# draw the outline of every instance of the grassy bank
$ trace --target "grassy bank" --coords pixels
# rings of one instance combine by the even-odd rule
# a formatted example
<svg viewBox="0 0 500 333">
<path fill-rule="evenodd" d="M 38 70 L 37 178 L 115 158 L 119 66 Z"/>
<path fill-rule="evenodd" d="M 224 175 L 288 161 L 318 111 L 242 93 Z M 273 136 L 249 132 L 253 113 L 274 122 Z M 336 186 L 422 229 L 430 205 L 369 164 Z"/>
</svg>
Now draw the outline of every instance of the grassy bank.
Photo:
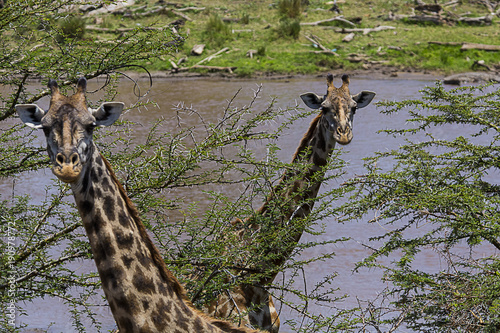
<svg viewBox="0 0 500 333">
<path fill-rule="evenodd" d="M 228 66 L 238 76 L 250 76 L 256 74 L 312 74 L 329 70 L 354 70 L 358 69 L 375 70 L 385 68 L 410 71 L 439 71 L 447 74 L 477 70 L 500 70 L 500 51 L 470 50 L 461 50 L 461 43 L 500 44 L 500 19 L 493 14 L 484 22 L 473 24 L 461 22 L 463 18 L 484 17 L 490 11 L 478 1 L 460 1 L 453 5 L 442 6 L 439 22 L 416 22 L 415 18 L 430 13 L 416 10 L 414 1 L 382 1 L 344 0 L 337 3 L 339 12 L 332 11 L 333 2 L 313 0 L 307 1 L 280 0 L 242 1 L 207 1 L 203 0 L 176 3 L 139 0 L 120 14 L 102 14 L 97 18 L 86 18 L 87 24 L 112 30 L 127 27 L 151 25 L 162 27 L 173 22 L 181 34 L 186 37 L 186 41 L 176 54 L 151 61 L 146 64 L 150 70 L 170 71 L 175 66 L 188 68 L 192 71 L 211 71 L 217 68 L 204 68 L 200 66 L 218 67 L 223 73 Z M 369 33 L 355 32 L 351 42 L 342 41 L 348 35 L 339 29 L 357 29 L 374 28 L 388 25 L 387 30 L 375 31 Z M 199 57 L 191 55 L 191 49 L 198 44 L 205 44 L 205 49 Z M 87 30 L 86 35 L 106 39 L 106 33 Z M 200 61 L 224 48 L 228 48 L 216 57 L 197 66 Z M 337 20 L 316 25 L 306 25 L 314 22 L 331 19 L 337 17 L 347 21 Z M 162 7 L 166 9 L 148 16 L 151 11 Z M 487 66 L 477 66 L 479 60 Z M 321 47 L 333 53 L 322 52 Z M 443 5 L 449 1 L 437 1 Z M 396 20 L 388 20 L 392 16 Z"/>
</svg>

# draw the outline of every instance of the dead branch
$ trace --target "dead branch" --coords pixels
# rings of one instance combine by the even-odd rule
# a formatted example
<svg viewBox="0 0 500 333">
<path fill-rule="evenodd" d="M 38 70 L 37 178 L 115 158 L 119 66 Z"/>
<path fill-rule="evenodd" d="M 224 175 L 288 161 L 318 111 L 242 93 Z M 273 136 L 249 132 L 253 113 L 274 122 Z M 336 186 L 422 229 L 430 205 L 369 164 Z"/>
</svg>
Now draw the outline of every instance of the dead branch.
<svg viewBox="0 0 500 333">
<path fill-rule="evenodd" d="M 192 21 L 192 19 L 178 10 L 173 9 L 165 7 L 166 6 L 157 6 L 147 11 L 140 13 L 138 13 L 136 9 L 132 12 L 125 10 L 114 11 L 113 14 L 118 15 L 116 14 L 120 14 L 125 17 L 129 17 L 134 18 L 139 17 L 143 17 L 161 14 L 166 14 L 171 13 L 184 19 L 187 21 Z"/>
<path fill-rule="evenodd" d="M 138 28 L 114 28 L 116 29 L 98 27 L 96 26 L 89 25 L 84 28 L 88 31 L 102 32 L 113 33 L 121 33 L 133 31 Z M 167 26 L 165 27 L 144 27 L 141 29 L 145 30 L 149 30 L 153 31 L 156 30 L 161 31 L 166 29 L 170 29 L 171 28 Z"/>
<path fill-rule="evenodd" d="M 183 7 L 185 8 L 180 8 L 176 10 L 180 12 L 189 11 L 201 11 L 205 10 L 205 7 Z"/>
<path fill-rule="evenodd" d="M 299 24 L 302 26 L 316 26 L 321 24 L 335 21 L 339 21 L 343 22 L 352 26 L 356 26 L 355 24 L 343 18 L 343 16 L 340 16 L 329 19 L 313 22 L 303 22 Z"/>
<path fill-rule="evenodd" d="M 396 29 L 395 27 L 391 26 L 377 26 L 379 27 L 371 28 L 341 28 L 325 27 L 328 28 L 336 30 L 334 31 L 336 32 L 341 33 L 345 33 L 362 32 L 364 36 L 365 35 L 366 35 L 373 32 L 377 32 L 385 30 L 392 30 Z"/>
<path fill-rule="evenodd" d="M 214 66 L 196 65 L 194 65 L 190 67 L 183 67 L 178 69 L 177 71 L 188 71 L 192 69 L 206 69 L 210 71 L 224 71 L 228 72 L 232 74 L 233 72 L 237 67 L 235 66 L 228 67 Z"/>
<path fill-rule="evenodd" d="M 229 51 L 229 47 L 226 47 L 222 49 L 214 54 L 207 57 L 202 60 L 193 66 L 197 66 L 202 64 L 202 63 L 211 61 L 213 59 L 223 53 Z"/>
<path fill-rule="evenodd" d="M 432 41 L 427 42 L 430 44 L 440 45 L 451 46 L 459 46 L 463 45 L 463 42 L 448 42 Z"/>
<path fill-rule="evenodd" d="M 463 43 L 461 50 L 470 50 L 472 49 L 490 51 L 500 51 L 500 45 L 489 45 L 485 44 L 467 43 Z"/>
<path fill-rule="evenodd" d="M 305 38 L 310 41 L 319 48 L 322 50 L 320 51 L 316 51 L 313 53 L 325 53 L 332 54 L 338 56 L 339 56 L 337 53 L 325 47 L 320 43 L 318 38 L 315 36 L 311 35 L 310 37 L 305 35 L 304 36 Z"/>
</svg>

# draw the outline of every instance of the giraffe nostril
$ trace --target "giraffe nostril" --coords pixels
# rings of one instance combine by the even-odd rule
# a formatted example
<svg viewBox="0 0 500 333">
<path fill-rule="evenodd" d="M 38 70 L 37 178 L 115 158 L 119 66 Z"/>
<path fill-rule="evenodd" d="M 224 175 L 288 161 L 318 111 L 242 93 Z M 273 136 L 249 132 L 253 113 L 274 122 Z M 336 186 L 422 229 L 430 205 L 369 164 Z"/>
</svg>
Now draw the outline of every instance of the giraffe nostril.
<svg viewBox="0 0 500 333">
<path fill-rule="evenodd" d="M 66 160 L 63 154 L 59 153 L 58 153 L 56 157 L 56 160 L 58 164 L 62 165 L 65 161 Z"/>
<path fill-rule="evenodd" d="M 71 163 L 74 165 L 78 163 L 79 161 L 79 157 L 77 153 L 73 153 L 75 154 L 72 154 L 71 159 Z"/>
</svg>

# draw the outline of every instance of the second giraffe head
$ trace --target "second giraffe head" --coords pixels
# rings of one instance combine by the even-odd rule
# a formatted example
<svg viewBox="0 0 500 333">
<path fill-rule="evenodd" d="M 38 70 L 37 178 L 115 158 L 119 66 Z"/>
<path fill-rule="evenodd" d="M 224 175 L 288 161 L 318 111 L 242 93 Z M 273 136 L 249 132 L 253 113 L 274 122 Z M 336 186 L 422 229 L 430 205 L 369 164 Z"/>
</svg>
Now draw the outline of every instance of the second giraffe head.
<svg viewBox="0 0 500 333">
<path fill-rule="evenodd" d="M 349 77 L 345 73 L 342 77 L 342 87 L 336 88 L 333 83 L 333 74 L 327 74 L 327 94 L 321 97 L 314 93 L 309 92 L 301 95 L 301 98 L 307 106 L 313 109 L 321 109 L 323 115 L 329 124 L 329 128 L 336 142 L 345 145 L 351 142 L 353 136 L 352 131 L 352 124 L 355 111 L 368 105 L 374 97 L 376 93 L 369 91 L 363 91 L 355 95 L 351 95 L 349 91 Z"/>
</svg>

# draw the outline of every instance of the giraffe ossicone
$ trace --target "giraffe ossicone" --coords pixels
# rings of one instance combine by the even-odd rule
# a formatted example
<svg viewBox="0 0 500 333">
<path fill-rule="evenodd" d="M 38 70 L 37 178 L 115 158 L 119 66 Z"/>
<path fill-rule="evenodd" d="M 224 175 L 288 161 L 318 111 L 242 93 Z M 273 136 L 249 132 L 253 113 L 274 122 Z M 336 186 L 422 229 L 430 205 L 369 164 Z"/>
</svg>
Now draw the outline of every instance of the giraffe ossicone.
<svg viewBox="0 0 500 333">
<path fill-rule="evenodd" d="M 32 128 L 43 129 L 47 143 L 47 149 L 52 165 L 52 171 L 60 180 L 71 184 L 71 188 L 88 237 L 103 289 L 120 333 L 151 332 L 175 332 L 179 333 L 206 332 L 258 332 L 251 329 L 233 326 L 229 322 L 208 317 L 194 308 L 187 298 L 184 288 L 167 268 L 157 248 L 153 243 L 140 219 L 138 211 L 119 182 L 109 163 L 100 153 L 92 138 L 95 127 L 112 125 L 119 117 L 125 104 L 116 102 L 104 103 L 96 110 L 88 110 L 85 94 L 87 81 L 83 78 L 78 80 L 76 93 L 68 97 L 60 93 L 57 83 L 51 79 L 48 85 L 51 91 L 51 98 L 48 111 L 44 111 L 35 104 L 17 104 L 16 109 L 22 121 Z"/>
</svg>

